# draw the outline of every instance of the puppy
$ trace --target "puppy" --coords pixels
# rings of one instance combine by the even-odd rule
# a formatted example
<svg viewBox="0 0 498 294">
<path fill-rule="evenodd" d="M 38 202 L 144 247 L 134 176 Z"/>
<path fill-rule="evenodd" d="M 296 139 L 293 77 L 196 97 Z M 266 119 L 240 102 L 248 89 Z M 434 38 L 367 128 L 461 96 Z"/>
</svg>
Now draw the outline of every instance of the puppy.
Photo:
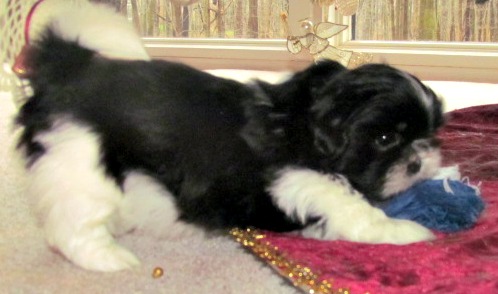
<svg viewBox="0 0 498 294">
<path fill-rule="evenodd" d="M 431 239 L 433 235 L 425 228 L 411 221 L 391 219 L 370 203 L 384 200 L 435 174 L 440 164 L 439 148 L 434 136 L 443 121 L 440 102 L 434 93 L 413 76 L 386 65 L 372 64 L 349 70 L 332 61 L 321 62 L 293 75 L 282 83 L 270 84 L 259 80 L 243 83 L 217 77 L 181 64 L 144 58 L 109 54 L 109 45 L 102 53 L 97 46 L 87 46 L 84 40 L 90 40 L 84 26 L 70 29 L 81 33 L 70 35 L 62 23 L 52 21 L 33 45 L 28 61 L 32 72 L 29 78 L 34 93 L 21 109 L 16 122 L 24 128 L 19 144 L 27 159 L 27 170 L 31 178 L 29 192 L 37 201 L 48 243 L 77 265 L 89 270 L 110 271 L 126 269 L 138 264 L 137 257 L 115 242 L 112 236 L 138 229 L 161 235 L 180 227 L 208 231 L 225 230 L 234 227 L 251 227 L 282 232 L 297 231 L 308 237 L 331 240 L 340 239 L 358 242 L 403 244 Z M 112 36 L 115 26 L 101 27 L 99 34 Z"/>
</svg>

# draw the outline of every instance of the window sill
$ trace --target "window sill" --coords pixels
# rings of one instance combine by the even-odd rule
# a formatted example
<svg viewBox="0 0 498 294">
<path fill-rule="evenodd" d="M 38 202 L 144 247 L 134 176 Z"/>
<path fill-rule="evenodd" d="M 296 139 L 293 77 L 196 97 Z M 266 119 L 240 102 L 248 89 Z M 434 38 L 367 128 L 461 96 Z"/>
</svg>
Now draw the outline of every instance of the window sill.
<svg viewBox="0 0 498 294">
<path fill-rule="evenodd" d="M 459 81 L 498 83 L 498 44 L 460 44 L 419 42 L 415 43 L 408 42 L 348 41 L 342 44 L 340 48 L 360 52 L 372 53 L 374 62 L 385 62 L 408 71 L 424 80 Z M 218 39 L 185 39 L 177 38 L 173 39 L 145 38 L 144 41 L 148 52 L 154 58 L 164 59 L 183 62 L 200 69 L 243 69 L 273 71 L 299 70 L 309 65 L 313 59 L 305 50 L 297 55 L 289 53 L 286 48 L 286 40 Z"/>
<path fill-rule="evenodd" d="M 171 38 L 167 39 L 155 38 L 144 38 L 145 46 L 150 55 L 154 58 L 185 62 L 186 63 L 200 69 L 242 69 L 276 71 L 297 70 L 307 67 L 312 61 L 312 57 L 304 52 L 296 55 L 287 51 L 286 46 L 286 40 L 280 39 L 276 40 L 226 39 L 191 39 Z"/>
<path fill-rule="evenodd" d="M 498 83 L 498 44 L 470 43 L 461 43 L 457 44 L 451 43 L 421 42 L 389 42 L 367 41 L 351 41 L 343 44 L 340 48 L 361 52 L 372 53 L 374 62 L 385 62 L 406 70 L 425 80 L 462 81 Z"/>
</svg>

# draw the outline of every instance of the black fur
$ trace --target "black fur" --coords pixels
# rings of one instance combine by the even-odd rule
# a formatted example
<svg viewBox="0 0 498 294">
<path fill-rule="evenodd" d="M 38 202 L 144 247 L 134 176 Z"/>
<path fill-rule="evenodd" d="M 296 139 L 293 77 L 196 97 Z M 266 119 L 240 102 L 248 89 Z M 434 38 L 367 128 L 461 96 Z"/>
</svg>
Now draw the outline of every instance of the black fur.
<svg viewBox="0 0 498 294">
<path fill-rule="evenodd" d="M 102 162 L 108 174 L 121 184 L 129 171 L 138 170 L 156 178 L 175 195 L 182 219 L 212 229 L 236 226 L 250 226 L 279 231 L 301 229 L 301 225 L 275 207 L 267 190 L 277 171 L 287 166 L 305 167 L 330 173 L 342 173 L 350 180 L 355 188 L 373 199 L 380 193 L 386 171 L 402 154 L 410 142 L 418 138 L 431 137 L 442 122 L 439 103 L 432 92 L 424 87 L 435 105 L 432 121 L 406 76 L 386 65 L 367 65 L 351 71 L 334 62 L 322 62 L 296 74 L 285 82 L 275 85 L 259 81 L 246 84 L 216 77 L 180 64 L 163 61 L 123 61 L 107 59 L 74 43 L 63 41 L 50 32 L 36 46 L 30 63 L 34 73 L 30 80 L 35 94 L 23 107 L 17 120 L 25 129 L 19 145 L 27 147 L 27 157 L 35 160 L 45 152 L 44 147 L 35 140 L 36 133 L 50 130 L 55 119 L 64 117 L 90 127 L 101 139 Z M 388 150 L 379 149 L 374 143 L 379 136 L 393 132 L 392 127 L 404 121 L 408 126 L 399 145 Z"/>
</svg>

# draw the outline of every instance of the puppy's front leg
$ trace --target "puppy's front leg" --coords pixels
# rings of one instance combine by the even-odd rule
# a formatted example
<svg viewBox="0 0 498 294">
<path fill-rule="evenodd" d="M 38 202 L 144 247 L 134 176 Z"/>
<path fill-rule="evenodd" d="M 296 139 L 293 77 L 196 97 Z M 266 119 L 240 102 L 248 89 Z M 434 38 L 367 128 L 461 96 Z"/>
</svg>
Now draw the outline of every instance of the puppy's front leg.
<svg viewBox="0 0 498 294">
<path fill-rule="evenodd" d="M 386 216 L 382 210 L 372 206 L 356 191 L 352 188 L 344 177 L 340 176 L 323 174 L 309 169 L 289 168 L 280 171 L 269 190 L 277 206 L 285 212 L 288 216 L 293 217 L 304 224 L 313 218 L 319 220 L 308 226 L 302 232 L 304 236 L 313 238 L 334 240 L 339 239 L 357 242 L 403 244 L 433 239 L 434 235 L 426 228 L 412 221 L 393 219 Z"/>
<path fill-rule="evenodd" d="M 100 154 L 98 138 L 89 129 L 70 122 L 58 122 L 52 130 L 38 135 L 35 140 L 44 147 L 45 153 L 35 161 L 27 172 L 31 176 L 28 188 L 28 194 L 36 200 L 48 243 L 70 260 L 85 269 L 103 271 L 115 271 L 129 268 L 139 263 L 136 257 L 127 250 L 116 243 L 106 226 L 108 219 L 115 209 L 122 196 L 120 191 L 113 179 L 106 176 L 103 168 L 100 163 Z"/>
</svg>

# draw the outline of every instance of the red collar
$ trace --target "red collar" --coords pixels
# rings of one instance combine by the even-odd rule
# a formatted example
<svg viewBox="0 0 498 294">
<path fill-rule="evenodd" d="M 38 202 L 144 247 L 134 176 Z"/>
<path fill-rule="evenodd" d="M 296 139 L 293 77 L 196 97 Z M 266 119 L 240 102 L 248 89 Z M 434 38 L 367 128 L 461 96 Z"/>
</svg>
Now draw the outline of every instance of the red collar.
<svg viewBox="0 0 498 294">
<path fill-rule="evenodd" d="M 31 25 L 32 18 L 34 13 L 38 7 L 43 1 L 44 0 L 38 0 L 31 8 L 27 16 L 24 28 L 24 32 L 25 42 L 27 44 L 29 44 L 30 38 L 29 33 L 29 29 Z"/>
<path fill-rule="evenodd" d="M 17 56 L 12 67 L 13 72 L 20 78 L 25 78 L 29 77 L 32 73 L 32 71 L 27 64 L 27 60 L 25 59 L 29 56 L 29 52 L 31 49 L 29 42 L 30 41 L 29 30 L 31 23 L 33 14 L 37 8 L 44 0 L 38 0 L 31 8 L 27 16 L 24 28 L 25 43 L 22 48 L 20 53 Z"/>
</svg>

